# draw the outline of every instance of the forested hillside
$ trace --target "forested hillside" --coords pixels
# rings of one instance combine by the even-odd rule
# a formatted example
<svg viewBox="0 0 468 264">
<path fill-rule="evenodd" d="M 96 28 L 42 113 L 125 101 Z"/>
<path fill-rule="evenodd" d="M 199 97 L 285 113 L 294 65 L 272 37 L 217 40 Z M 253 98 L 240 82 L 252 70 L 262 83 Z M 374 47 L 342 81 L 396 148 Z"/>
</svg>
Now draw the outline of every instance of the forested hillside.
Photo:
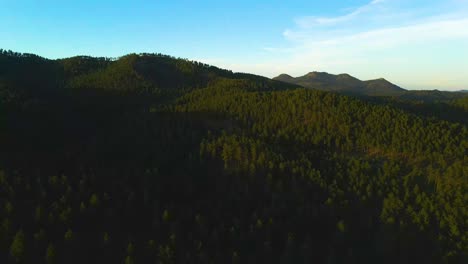
<svg viewBox="0 0 468 264">
<path fill-rule="evenodd" d="M 159 54 L 132 54 L 117 59 L 84 57 L 50 60 L 33 55 L 1 51 L 0 57 L 0 263 L 389 263 L 466 263 L 468 256 L 468 139 L 466 97 L 452 98 L 440 102 L 420 101 L 410 98 L 355 98 L 334 93 L 299 87 L 254 75 L 234 73 L 211 66 Z M 436 109 L 449 109 L 444 114 Z"/>
</svg>

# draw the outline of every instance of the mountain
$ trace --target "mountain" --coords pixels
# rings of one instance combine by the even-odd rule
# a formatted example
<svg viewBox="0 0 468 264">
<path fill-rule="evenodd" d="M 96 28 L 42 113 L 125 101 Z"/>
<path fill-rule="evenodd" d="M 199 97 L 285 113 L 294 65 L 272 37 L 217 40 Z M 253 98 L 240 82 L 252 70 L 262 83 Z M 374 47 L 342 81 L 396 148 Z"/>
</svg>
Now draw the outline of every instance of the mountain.
<svg viewBox="0 0 468 264">
<path fill-rule="evenodd" d="M 243 73 L 237 73 L 202 63 L 160 54 L 129 54 L 116 59 L 112 58 L 81 56 L 62 59 L 52 60 L 32 54 L 19 53 L 10 51 L 0 50 L 0 101 L 6 103 L 15 101 L 24 103 L 39 100 L 49 100 L 61 95 L 86 91 L 88 93 L 103 93 L 142 95 L 177 93 L 181 91 L 205 87 L 210 83 L 225 79 L 250 81 L 251 89 L 273 90 L 294 88 L 298 86 L 255 75 Z"/>
<path fill-rule="evenodd" d="M 382 78 L 373 80 L 362 81 L 348 74 L 341 74 L 335 75 L 324 72 L 316 72 L 314 71 L 302 76 L 294 78 L 286 74 L 282 74 L 272 79 L 299 85 L 304 87 L 327 91 L 331 91 L 355 95 L 380 96 L 392 96 L 401 94 L 405 92 L 405 90 L 394 84 Z"/>
<path fill-rule="evenodd" d="M 0 51 L 0 263 L 336 263 L 465 263 L 468 240 L 465 225 L 468 213 L 466 149 L 468 145 L 468 97 L 453 99 L 453 95 L 434 91 L 405 92 L 406 97 L 388 96 L 353 96 L 307 88 L 246 73 L 236 73 L 200 63 L 158 54 L 130 54 L 116 59 L 81 56 L 53 61 L 36 55 Z M 315 72 L 307 77 L 321 83 L 340 83 L 346 88 L 355 87 L 364 82 L 345 74 L 337 76 Z M 378 90 L 385 81 L 365 83 Z M 282 81 L 295 78 L 282 74 Z"/>
</svg>

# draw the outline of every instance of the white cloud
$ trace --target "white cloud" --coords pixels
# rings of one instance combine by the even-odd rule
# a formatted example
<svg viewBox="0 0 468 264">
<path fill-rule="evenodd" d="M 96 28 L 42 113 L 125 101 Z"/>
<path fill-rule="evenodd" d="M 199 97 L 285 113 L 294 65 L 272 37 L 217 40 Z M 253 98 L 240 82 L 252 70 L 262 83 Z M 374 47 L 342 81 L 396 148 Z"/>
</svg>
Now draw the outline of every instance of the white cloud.
<svg viewBox="0 0 468 264">
<path fill-rule="evenodd" d="M 236 61 L 228 60 L 217 60 L 215 65 L 235 71 L 250 72 L 270 77 L 285 73 L 295 76 L 299 76 L 311 71 L 326 71 L 332 73 L 348 73 L 362 79 L 385 78 L 405 88 L 412 89 L 442 89 L 453 90 L 465 88 L 468 84 L 468 51 L 468 9 L 460 8 L 461 0 L 454 0 L 444 6 L 424 6 L 422 11 L 416 7 L 401 9 L 396 1 L 401 0 L 375 0 L 363 6 L 356 8 L 344 15 L 333 17 L 305 17 L 294 20 L 294 27 L 284 30 L 283 36 L 286 43 L 280 47 L 269 46 L 259 49 L 257 55 L 264 54 L 261 58 L 253 58 Z"/>
<path fill-rule="evenodd" d="M 427 76 L 436 76 L 432 85 L 440 88 L 450 88 L 463 87 L 468 84 L 468 74 L 464 74 L 459 71 L 446 69 L 461 67 L 468 68 L 468 53 L 461 43 L 468 43 L 468 14 L 467 10 L 454 5 L 443 6 L 442 11 L 438 12 L 439 5 L 429 10 L 426 6 L 424 12 L 416 8 L 397 9 L 390 1 L 375 0 L 342 16 L 330 17 L 308 17 L 295 19 L 295 28 L 285 30 L 282 35 L 290 45 L 288 56 L 276 61 L 277 65 L 289 65 L 278 72 L 274 72 L 271 76 L 284 72 L 294 75 L 301 75 L 313 70 L 321 70 L 336 73 L 347 72 L 363 79 L 383 77 L 403 85 L 407 84 L 411 87 L 430 86 L 427 82 Z M 458 85 L 453 81 L 446 81 L 445 87 L 443 80 L 457 80 Z M 270 52 L 274 53 L 276 49 L 272 48 Z"/>
<path fill-rule="evenodd" d="M 345 36 L 317 41 L 314 38 L 309 41 L 307 39 L 303 39 L 304 45 L 322 45 L 324 49 L 328 45 L 350 45 L 355 46 L 359 45 L 363 49 L 379 49 L 386 48 L 407 43 L 421 43 L 442 39 L 446 40 L 451 39 L 463 38 L 468 37 L 468 18 L 462 18 L 458 19 L 428 22 L 424 23 L 392 28 L 392 27 L 367 31 Z"/>
<path fill-rule="evenodd" d="M 385 2 L 385 0 L 375 0 L 365 5 L 360 7 L 349 13 L 341 16 L 331 17 L 321 17 L 311 16 L 296 18 L 295 22 L 299 27 L 304 28 L 311 28 L 317 26 L 325 26 L 336 25 L 336 24 L 348 21 L 374 9 L 376 5 L 380 4 Z"/>
</svg>

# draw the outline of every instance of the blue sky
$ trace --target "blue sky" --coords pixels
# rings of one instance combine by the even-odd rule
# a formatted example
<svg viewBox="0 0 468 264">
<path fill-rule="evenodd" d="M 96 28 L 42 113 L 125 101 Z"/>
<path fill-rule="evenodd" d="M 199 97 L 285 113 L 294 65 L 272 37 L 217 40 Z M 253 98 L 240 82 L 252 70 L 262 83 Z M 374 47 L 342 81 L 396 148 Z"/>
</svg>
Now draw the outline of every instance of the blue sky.
<svg viewBox="0 0 468 264">
<path fill-rule="evenodd" d="M 271 77 L 284 73 L 299 76 L 311 71 L 326 71 L 332 73 L 349 73 L 361 79 L 385 78 L 408 89 L 432 89 L 455 90 L 468 88 L 468 0 L 381 0 L 273 1 L 215 1 L 105 0 L 56 1 L 52 0 L 0 0 L 0 48 L 23 52 L 35 53 L 50 58 L 57 58 L 78 55 L 87 55 L 116 57 L 132 52 L 158 52 L 201 61 L 237 71 L 249 72 Z"/>
</svg>

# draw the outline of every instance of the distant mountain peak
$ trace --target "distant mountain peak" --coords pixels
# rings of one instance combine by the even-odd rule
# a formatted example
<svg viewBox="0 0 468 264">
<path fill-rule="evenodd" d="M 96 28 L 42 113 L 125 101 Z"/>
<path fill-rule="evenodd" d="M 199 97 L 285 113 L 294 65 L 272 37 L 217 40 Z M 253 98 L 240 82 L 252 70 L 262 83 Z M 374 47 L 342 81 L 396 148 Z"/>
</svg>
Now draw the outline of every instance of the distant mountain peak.
<svg viewBox="0 0 468 264">
<path fill-rule="evenodd" d="M 338 74 L 338 76 L 347 77 L 352 77 L 352 76 L 346 73 L 340 73 L 342 74 Z"/>
<path fill-rule="evenodd" d="M 285 73 L 281 74 L 275 78 L 293 78 L 293 77 L 287 74 L 283 74 Z"/>
<path fill-rule="evenodd" d="M 362 81 L 346 73 L 343 73 L 336 75 L 325 72 L 312 71 L 300 77 L 295 78 L 286 74 L 282 74 L 272 79 L 295 84 L 308 88 L 330 91 L 334 91 L 343 93 L 361 95 L 379 95 L 383 96 L 396 95 L 400 94 L 405 91 L 405 90 L 390 82 L 383 78 L 366 81 Z"/>
<path fill-rule="evenodd" d="M 330 74 L 326 72 L 313 71 L 308 73 L 304 76 L 316 77 L 315 76 L 331 75 Z"/>
</svg>

